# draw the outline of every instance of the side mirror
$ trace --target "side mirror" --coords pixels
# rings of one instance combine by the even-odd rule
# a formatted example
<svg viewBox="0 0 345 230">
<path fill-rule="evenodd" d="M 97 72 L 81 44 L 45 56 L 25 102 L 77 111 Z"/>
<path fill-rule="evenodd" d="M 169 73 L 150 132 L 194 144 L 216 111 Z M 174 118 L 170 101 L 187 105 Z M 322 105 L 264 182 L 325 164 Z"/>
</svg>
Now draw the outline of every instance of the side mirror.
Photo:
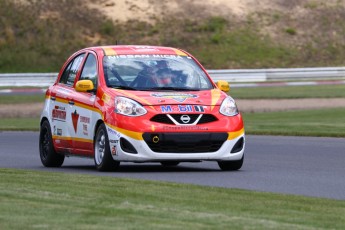
<svg viewBox="0 0 345 230">
<path fill-rule="evenodd" d="M 94 90 L 94 85 L 92 81 L 90 80 L 81 80 L 76 83 L 76 87 L 75 88 L 77 92 L 90 92 Z"/>
<path fill-rule="evenodd" d="M 228 82 L 223 80 L 219 80 L 216 84 L 220 90 L 225 91 L 223 92 L 228 92 L 230 91 L 230 87 Z"/>
</svg>

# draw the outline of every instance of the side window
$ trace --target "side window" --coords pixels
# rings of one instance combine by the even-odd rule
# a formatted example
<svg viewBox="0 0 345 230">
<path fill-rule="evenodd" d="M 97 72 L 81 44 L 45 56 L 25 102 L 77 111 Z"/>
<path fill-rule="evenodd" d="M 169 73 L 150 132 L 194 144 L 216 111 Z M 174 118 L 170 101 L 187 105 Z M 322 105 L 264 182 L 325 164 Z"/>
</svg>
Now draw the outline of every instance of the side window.
<svg viewBox="0 0 345 230">
<path fill-rule="evenodd" d="M 91 80 L 93 83 L 95 88 L 97 88 L 97 78 L 98 80 L 97 71 L 97 62 L 95 57 L 93 54 L 89 54 L 86 61 L 84 66 L 79 80 Z"/>
<path fill-rule="evenodd" d="M 67 80 L 71 67 L 73 63 L 73 61 L 71 61 L 66 68 L 63 73 L 60 79 L 59 83 L 67 84 Z"/>
<path fill-rule="evenodd" d="M 70 86 L 73 86 L 79 68 L 84 56 L 84 54 L 81 54 L 73 59 L 68 65 L 64 71 L 61 78 L 59 82 Z"/>
</svg>

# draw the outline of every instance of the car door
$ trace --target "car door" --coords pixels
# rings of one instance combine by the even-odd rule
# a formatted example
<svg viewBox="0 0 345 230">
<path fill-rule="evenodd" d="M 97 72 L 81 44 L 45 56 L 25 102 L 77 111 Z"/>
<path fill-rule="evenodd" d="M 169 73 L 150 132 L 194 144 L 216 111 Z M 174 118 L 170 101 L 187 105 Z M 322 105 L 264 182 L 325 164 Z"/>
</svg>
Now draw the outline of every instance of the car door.
<svg viewBox="0 0 345 230">
<path fill-rule="evenodd" d="M 67 154 L 72 153 L 72 149 L 73 145 L 72 142 L 73 134 L 72 136 L 69 128 L 72 123 L 70 112 L 74 102 L 74 87 L 80 67 L 85 55 L 86 54 L 82 53 L 73 58 L 66 66 L 57 84 L 53 88 L 51 93 L 50 100 L 51 106 L 49 106 L 50 110 L 51 118 L 51 124 L 55 146 L 59 151 Z"/>
<path fill-rule="evenodd" d="M 71 136 L 73 136 L 72 143 L 74 151 L 78 154 L 85 155 L 93 155 L 93 137 L 94 125 L 96 118 L 97 113 L 95 112 L 94 105 L 96 97 L 96 93 L 98 84 L 98 78 L 97 59 L 95 54 L 90 52 L 87 56 L 80 72 L 81 72 L 80 76 L 77 80 L 92 80 L 95 89 L 91 92 L 79 92 L 76 90 L 73 91 L 74 104 L 70 106 L 69 116 L 71 116 L 72 125 L 69 127 Z"/>
</svg>

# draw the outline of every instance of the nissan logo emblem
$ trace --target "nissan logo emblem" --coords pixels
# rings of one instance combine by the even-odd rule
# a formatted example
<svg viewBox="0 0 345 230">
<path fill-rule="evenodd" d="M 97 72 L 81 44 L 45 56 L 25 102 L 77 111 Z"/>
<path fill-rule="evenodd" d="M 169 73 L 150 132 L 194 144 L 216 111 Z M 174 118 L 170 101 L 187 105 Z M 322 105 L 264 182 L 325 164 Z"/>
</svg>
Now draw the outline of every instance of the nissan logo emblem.
<svg viewBox="0 0 345 230">
<path fill-rule="evenodd" d="M 187 115 L 182 115 L 180 118 L 181 121 L 186 124 L 189 123 L 190 119 L 191 118 Z"/>
</svg>

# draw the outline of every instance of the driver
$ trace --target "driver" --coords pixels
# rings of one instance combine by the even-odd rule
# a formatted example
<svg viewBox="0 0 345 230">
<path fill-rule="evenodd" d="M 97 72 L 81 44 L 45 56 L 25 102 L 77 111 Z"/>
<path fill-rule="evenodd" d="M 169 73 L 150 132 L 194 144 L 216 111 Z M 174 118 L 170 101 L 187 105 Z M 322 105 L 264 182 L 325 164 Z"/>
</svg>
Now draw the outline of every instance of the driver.
<svg viewBox="0 0 345 230">
<path fill-rule="evenodd" d="M 174 81 L 176 77 L 176 76 L 170 69 L 166 68 L 158 70 L 155 74 L 155 81 L 156 83 L 159 87 L 174 86 Z"/>
</svg>

